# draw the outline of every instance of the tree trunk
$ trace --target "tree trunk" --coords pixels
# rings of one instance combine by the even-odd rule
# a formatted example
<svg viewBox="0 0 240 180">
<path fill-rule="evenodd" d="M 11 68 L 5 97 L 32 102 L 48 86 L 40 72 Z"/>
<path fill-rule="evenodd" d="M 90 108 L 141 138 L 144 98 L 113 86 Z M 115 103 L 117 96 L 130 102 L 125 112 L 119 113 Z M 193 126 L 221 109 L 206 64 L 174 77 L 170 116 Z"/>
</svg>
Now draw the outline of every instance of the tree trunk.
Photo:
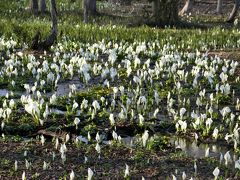
<svg viewBox="0 0 240 180">
<path fill-rule="evenodd" d="M 89 10 L 91 15 L 96 15 L 97 12 L 96 7 L 96 0 L 90 0 L 90 9 Z"/>
<path fill-rule="evenodd" d="M 91 15 L 95 15 L 97 14 L 96 5 L 96 0 L 83 0 L 84 16 L 84 22 L 87 23 L 88 21 L 88 16 Z"/>
<path fill-rule="evenodd" d="M 178 15 L 178 0 L 154 0 L 153 3 L 153 15 L 156 24 L 161 26 L 168 25 L 173 25 L 177 24 L 179 20 Z"/>
<path fill-rule="evenodd" d="M 30 8 L 31 12 L 33 12 L 36 16 L 38 13 L 39 9 L 38 0 L 30 0 Z"/>
<path fill-rule="evenodd" d="M 42 13 L 45 13 L 46 11 L 46 0 L 40 0 L 40 9 Z"/>
<path fill-rule="evenodd" d="M 47 38 L 43 43 L 43 47 L 46 49 L 49 49 L 54 43 L 57 39 L 57 13 L 56 2 L 55 0 L 51 0 L 51 12 L 52 24 L 52 28 L 50 36 L 48 37 Z"/>
<path fill-rule="evenodd" d="M 186 0 L 186 2 L 184 6 L 180 12 L 179 13 L 180 16 L 183 16 L 185 14 L 189 13 L 189 12 L 192 8 L 194 1 L 195 0 Z"/>
<path fill-rule="evenodd" d="M 237 12 L 239 8 L 240 4 L 240 0 L 235 0 L 235 3 L 232 11 L 227 21 L 227 22 L 231 22 L 229 23 L 234 22 L 235 18 L 237 14 Z"/>
<path fill-rule="evenodd" d="M 218 0 L 217 7 L 217 8 L 216 12 L 220 14 L 221 12 L 222 14 L 222 7 L 223 1 L 222 0 Z"/>
<path fill-rule="evenodd" d="M 33 39 L 32 41 L 31 48 L 31 49 L 36 50 L 49 50 L 50 48 L 54 43 L 57 39 L 57 29 L 58 31 L 57 22 L 57 11 L 56 4 L 55 0 L 51 0 L 51 11 L 52 25 L 51 34 L 43 41 L 41 41 L 41 35 L 39 31 L 37 33 Z"/>
</svg>

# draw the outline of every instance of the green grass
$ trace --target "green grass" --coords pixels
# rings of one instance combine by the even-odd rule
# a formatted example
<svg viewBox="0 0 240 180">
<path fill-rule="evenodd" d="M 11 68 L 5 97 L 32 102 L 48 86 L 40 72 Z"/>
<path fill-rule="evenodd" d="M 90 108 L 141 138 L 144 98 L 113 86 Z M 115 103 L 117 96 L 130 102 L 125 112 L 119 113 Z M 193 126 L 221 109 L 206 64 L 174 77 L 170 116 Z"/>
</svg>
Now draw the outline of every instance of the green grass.
<svg viewBox="0 0 240 180">
<path fill-rule="evenodd" d="M 92 43 L 103 40 L 116 42 L 125 41 L 129 42 L 140 41 L 145 41 L 150 42 L 158 40 L 161 45 L 174 44 L 177 49 L 184 49 L 190 50 L 195 49 L 204 50 L 208 49 L 235 48 L 239 48 L 239 30 L 232 28 L 225 30 L 219 27 L 204 30 L 196 29 L 169 29 L 171 28 L 160 29 L 152 28 L 145 25 L 138 26 L 130 28 L 126 26 L 136 17 L 129 18 L 100 13 L 103 2 L 99 2 L 98 6 L 100 14 L 100 16 L 92 17 L 90 20 L 90 24 L 83 24 L 82 19 L 83 19 L 82 14 L 81 3 L 77 1 L 72 4 L 65 0 L 61 0 L 58 4 L 59 10 L 59 35 L 58 42 L 64 42 L 65 40 L 78 41 L 85 43 Z M 26 8 L 28 4 L 24 1 L 10 2 L 6 0 L 2 0 L 0 4 L 3 10 L 0 13 L 1 18 L 0 21 L 0 35 L 8 38 L 12 37 L 21 44 L 24 43 L 30 44 L 31 40 L 38 30 L 42 33 L 42 36 L 46 36 L 49 32 L 51 27 L 50 17 L 47 15 L 41 15 L 38 17 L 33 16 Z"/>
</svg>

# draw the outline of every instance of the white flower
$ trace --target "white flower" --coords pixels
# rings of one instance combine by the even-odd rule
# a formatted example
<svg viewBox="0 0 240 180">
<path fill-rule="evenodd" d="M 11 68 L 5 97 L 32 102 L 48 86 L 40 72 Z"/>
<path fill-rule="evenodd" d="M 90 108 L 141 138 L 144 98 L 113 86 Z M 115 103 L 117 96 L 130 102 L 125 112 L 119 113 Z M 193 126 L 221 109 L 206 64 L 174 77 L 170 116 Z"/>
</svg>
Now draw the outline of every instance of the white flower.
<svg viewBox="0 0 240 180">
<path fill-rule="evenodd" d="M 88 141 L 91 141 L 91 136 L 89 130 L 88 133 Z"/>
<path fill-rule="evenodd" d="M 41 137 L 41 142 L 42 146 L 44 146 L 45 140 L 44 136 L 42 134 L 41 136 L 40 139 Z"/>
<path fill-rule="evenodd" d="M 26 169 L 29 169 L 30 165 L 30 162 L 29 164 L 28 160 L 25 159 L 25 163 Z"/>
<path fill-rule="evenodd" d="M 5 125 L 4 121 L 2 121 L 1 124 L 1 129 L 2 131 Z M 1 116 L 0 115 L 0 117 L 1 117 Z"/>
<path fill-rule="evenodd" d="M 179 120 L 176 124 L 177 130 L 179 125 L 180 125 L 181 131 L 186 132 L 187 128 L 187 122 L 185 121 Z"/>
<path fill-rule="evenodd" d="M 214 178 L 216 180 L 218 178 L 220 171 L 218 167 L 216 167 L 213 172 Z"/>
<path fill-rule="evenodd" d="M 95 99 L 92 104 L 93 107 L 95 111 L 99 110 L 100 109 L 100 105 L 99 104 Z"/>
<path fill-rule="evenodd" d="M 238 18 L 236 18 L 233 23 L 235 27 L 236 26 L 238 25 Z"/>
<path fill-rule="evenodd" d="M 235 169 L 239 169 L 240 171 L 240 163 L 238 159 L 236 162 L 235 160 Z"/>
<path fill-rule="evenodd" d="M 114 63 L 117 59 L 117 55 L 115 51 L 116 50 L 111 50 L 110 54 L 109 55 L 108 60 L 111 64 L 112 66 Z"/>
<path fill-rule="evenodd" d="M 17 171 L 18 169 L 18 161 L 15 160 L 14 167 L 14 171 Z"/>
<path fill-rule="evenodd" d="M 24 107 L 26 111 L 34 117 L 34 119 L 38 120 L 40 117 L 40 111 L 38 105 L 39 105 L 38 103 L 33 101 L 30 99 L 29 100 L 27 104 L 26 103 Z"/>
<path fill-rule="evenodd" d="M 220 151 L 220 156 L 219 160 L 220 164 L 222 163 L 223 159 L 223 155 Z"/>
<path fill-rule="evenodd" d="M 196 142 L 198 139 L 198 134 L 196 133 L 194 133 L 194 138 Z"/>
<path fill-rule="evenodd" d="M 73 111 L 78 107 L 78 103 L 76 102 L 74 102 L 72 109 Z"/>
<path fill-rule="evenodd" d="M 58 149 L 59 143 L 58 137 L 57 139 L 56 137 L 55 148 L 56 149 Z"/>
<path fill-rule="evenodd" d="M 159 111 L 158 107 L 157 109 L 155 109 L 153 116 L 155 118 L 157 118 L 157 115 Z"/>
<path fill-rule="evenodd" d="M 97 142 L 100 142 L 101 140 L 99 133 L 97 131 L 97 133 L 95 138 Z"/>
<path fill-rule="evenodd" d="M 62 145 L 61 143 L 60 149 L 60 153 L 63 154 L 66 152 L 67 152 L 67 148 L 64 142 Z"/>
<path fill-rule="evenodd" d="M 227 151 L 224 156 L 225 162 L 226 167 L 231 160 L 231 158 L 230 151 Z"/>
<path fill-rule="evenodd" d="M 124 86 L 120 86 L 119 89 L 121 93 L 121 95 L 124 95 Z"/>
<path fill-rule="evenodd" d="M 145 130 L 144 134 L 142 135 L 143 147 L 146 147 L 146 144 L 149 137 L 148 130 Z"/>
<path fill-rule="evenodd" d="M 118 140 L 118 136 L 116 132 L 114 131 L 113 130 L 112 135 L 113 139 L 117 141 Z"/>
<path fill-rule="evenodd" d="M 115 124 L 115 122 L 113 114 L 111 113 L 109 117 L 110 122 L 111 126 L 114 126 Z"/>
<path fill-rule="evenodd" d="M 113 87 L 114 99 L 116 98 L 116 94 L 118 93 L 118 87 Z"/>
<path fill-rule="evenodd" d="M 57 98 L 56 94 L 53 94 L 50 98 L 50 104 L 54 104 L 52 105 L 56 104 Z"/>
<path fill-rule="evenodd" d="M 206 121 L 206 125 L 207 129 L 210 129 L 212 122 L 213 122 L 211 118 L 208 118 Z"/>
<path fill-rule="evenodd" d="M 205 152 L 205 157 L 209 157 L 209 152 L 210 148 L 208 147 Z"/>
<path fill-rule="evenodd" d="M 217 128 L 215 126 L 215 128 L 212 135 L 215 140 L 218 138 L 218 132 L 219 132 Z"/>
<path fill-rule="evenodd" d="M 27 151 L 24 151 L 24 157 L 28 156 L 27 155 Z"/>
<path fill-rule="evenodd" d="M 88 106 L 88 100 L 84 99 L 83 100 L 81 104 L 81 109 L 86 109 Z"/>
<path fill-rule="evenodd" d="M 172 180 L 177 180 L 176 176 L 172 174 Z"/>
<path fill-rule="evenodd" d="M 144 117 L 140 114 L 139 115 L 139 125 L 142 126 L 143 126 L 144 121 Z"/>
<path fill-rule="evenodd" d="M 48 106 L 48 104 L 46 104 L 46 106 L 45 110 L 43 114 L 44 119 L 47 119 L 48 115 L 50 114 Z"/>
<path fill-rule="evenodd" d="M 124 179 L 125 178 L 130 176 L 129 168 L 130 167 L 126 164 L 125 163 L 126 167 L 124 175 Z"/>
<path fill-rule="evenodd" d="M 88 175 L 87 179 L 90 180 L 91 180 L 93 175 L 93 171 L 89 168 L 88 169 Z"/>
<path fill-rule="evenodd" d="M 23 170 L 22 176 L 22 180 L 26 180 L 25 170 L 24 172 Z"/>
<path fill-rule="evenodd" d="M 70 139 L 70 138 L 69 134 L 66 134 L 65 140 L 66 144 Z"/>
<path fill-rule="evenodd" d="M 116 69 L 111 67 L 110 70 L 110 76 L 112 80 L 113 82 L 114 80 L 114 79 L 117 74 L 117 70 Z"/>
<path fill-rule="evenodd" d="M 74 124 L 76 125 L 76 130 L 78 127 L 79 122 L 80 124 L 80 119 L 76 117 L 74 120 Z"/>
<path fill-rule="evenodd" d="M 185 180 L 186 179 L 186 175 L 185 170 L 182 174 L 182 179 Z"/>
<path fill-rule="evenodd" d="M 73 170 L 71 170 L 70 176 L 70 180 L 74 180 L 75 179 L 75 175 Z"/>
<path fill-rule="evenodd" d="M 99 143 L 97 143 L 95 147 L 95 151 L 96 150 L 99 155 L 101 151 Z"/>
<path fill-rule="evenodd" d="M 195 160 L 194 162 L 194 166 L 195 174 L 197 174 L 197 164 Z"/>
<path fill-rule="evenodd" d="M 43 169 L 43 170 L 47 170 L 48 166 L 48 165 L 44 160 Z"/>
<path fill-rule="evenodd" d="M 185 108 L 181 108 L 180 111 L 180 117 L 182 118 L 186 111 L 186 109 Z"/>
<path fill-rule="evenodd" d="M 220 111 L 221 115 L 222 113 L 223 118 L 232 111 L 231 110 L 229 107 L 225 107 L 221 110 Z"/>
<path fill-rule="evenodd" d="M 10 108 L 13 109 L 15 105 L 15 103 L 13 99 L 11 99 L 9 103 Z"/>
<path fill-rule="evenodd" d="M 69 85 L 69 87 L 72 93 L 75 93 L 77 89 L 75 84 L 71 84 L 73 85 Z"/>
</svg>

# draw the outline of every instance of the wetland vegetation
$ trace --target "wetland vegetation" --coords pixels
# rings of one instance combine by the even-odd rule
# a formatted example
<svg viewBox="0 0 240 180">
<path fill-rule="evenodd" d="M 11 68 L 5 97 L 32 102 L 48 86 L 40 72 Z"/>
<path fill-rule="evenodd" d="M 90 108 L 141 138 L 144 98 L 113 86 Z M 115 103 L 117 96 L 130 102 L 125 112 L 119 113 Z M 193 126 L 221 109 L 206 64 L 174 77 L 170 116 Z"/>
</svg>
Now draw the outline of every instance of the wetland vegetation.
<svg viewBox="0 0 240 180">
<path fill-rule="evenodd" d="M 57 0 L 58 14 L 58 31 L 57 42 L 49 50 L 37 51 L 30 48 L 31 41 L 38 30 L 44 38 L 49 33 L 51 21 L 48 13 L 37 16 L 32 15 L 26 8 L 28 6 L 25 0 L 13 1 L 1 0 L 0 5 L 0 129 L 0 179 L 151 179 L 240 179 L 239 141 L 240 103 L 240 50 L 240 35 L 238 19 L 232 24 L 224 23 L 224 16 L 211 13 L 215 4 L 208 4 L 209 9 L 200 14 L 193 9 L 192 13 L 181 18 L 188 25 L 184 27 L 153 27 L 143 20 L 150 14 L 141 6 L 148 8 L 149 3 L 134 1 L 132 6 L 120 5 L 104 1 L 97 2 L 99 15 L 90 17 L 88 24 L 84 24 L 81 1 Z M 207 4 L 200 4 L 195 8 L 204 9 Z M 232 5 L 226 4 L 226 12 Z"/>
</svg>

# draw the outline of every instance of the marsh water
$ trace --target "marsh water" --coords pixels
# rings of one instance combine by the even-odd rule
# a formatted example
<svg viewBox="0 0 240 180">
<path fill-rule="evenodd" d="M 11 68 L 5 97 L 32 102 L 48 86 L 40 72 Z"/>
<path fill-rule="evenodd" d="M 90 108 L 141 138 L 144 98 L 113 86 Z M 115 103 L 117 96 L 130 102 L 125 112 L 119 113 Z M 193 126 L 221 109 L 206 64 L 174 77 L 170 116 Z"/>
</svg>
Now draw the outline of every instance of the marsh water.
<svg viewBox="0 0 240 180">
<path fill-rule="evenodd" d="M 207 150 L 209 147 L 209 153 L 208 157 L 220 157 L 222 153 L 223 156 L 229 149 L 225 146 L 217 144 L 213 144 L 201 143 L 199 144 L 195 141 L 191 141 L 185 138 L 175 136 L 170 139 L 170 143 L 176 147 L 177 148 L 179 148 L 188 155 L 195 158 L 204 158 Z M 237 160 L 238 158 L 230 149 L 230 153 L 233 158 L 233 160 Z"/>
<path fill-rule="evenodd" d="M 181 137 L 174 136 L 170 137 L 170 142 L 175 148 L 179 149 L 184 153 L 189 156 L 198 159 L 206 157 L 206 152 L 209 147 L 209 152 L 208 157 L 213 157 L 220 158 L 221 154 L 224 156 L 224 154 L 228 151 L 230 151 L 230 154 L 232 158 L 232 160 L 236 161 L 238 158 L 238 156 L 234 154 L 232 150 L 230 150 L 225 146 L 217 144 L 213 144 L 201 143 L 199 144 L 195 141 L 191 141 L 187 139 L 182 137 Z M 121 142 L 126 145 L 130 147 L 134 146 L 134 143 L 140 140 L 136 137 L 125 137 L 127 138 L 122 138 Z M 107 141 L 106 141 L 106 142 L 110 143 Z"/>
</svg>

